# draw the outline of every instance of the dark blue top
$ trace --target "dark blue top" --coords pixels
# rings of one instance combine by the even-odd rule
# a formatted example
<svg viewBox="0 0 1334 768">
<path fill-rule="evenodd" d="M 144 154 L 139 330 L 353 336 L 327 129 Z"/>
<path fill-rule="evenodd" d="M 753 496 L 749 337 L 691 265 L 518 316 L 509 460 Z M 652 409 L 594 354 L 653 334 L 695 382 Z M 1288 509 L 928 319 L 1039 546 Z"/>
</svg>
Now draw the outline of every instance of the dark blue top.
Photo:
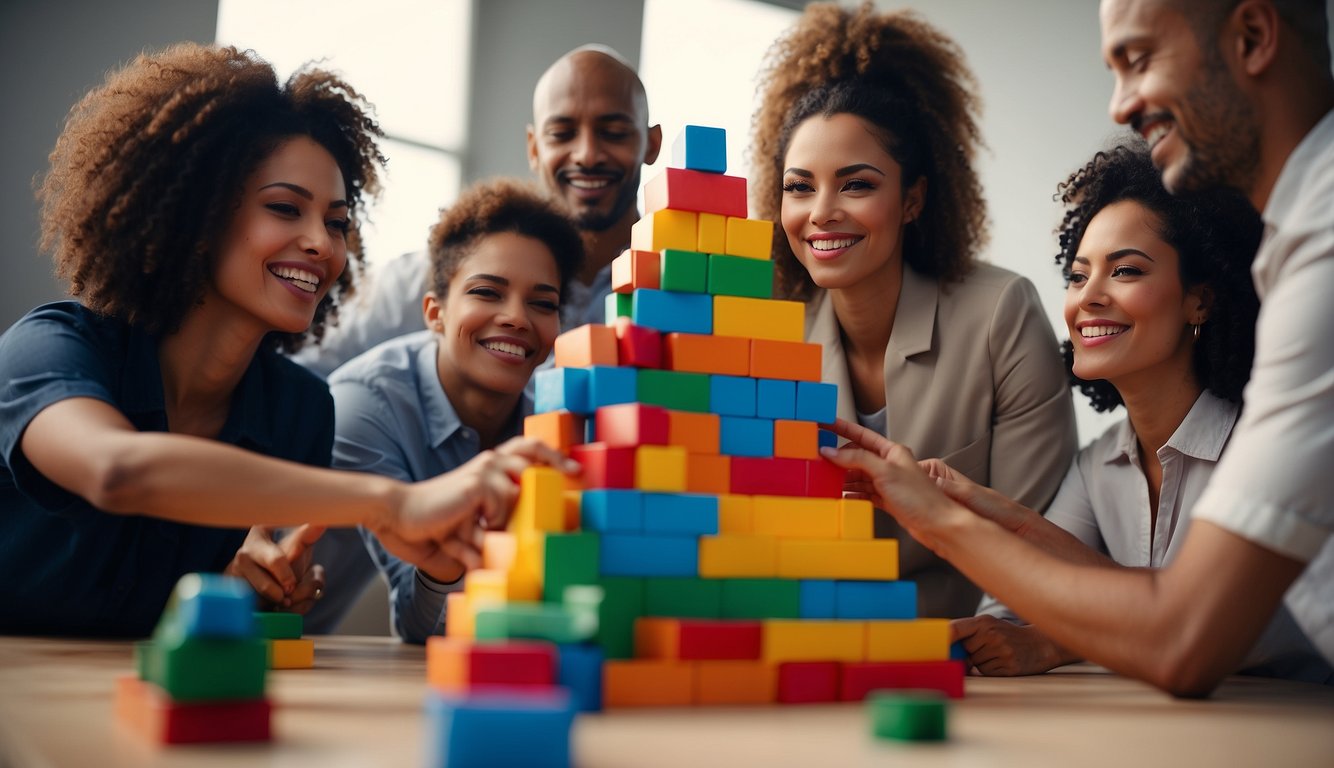
<svg viewBox="0 0 1334 768">
<path fill-rule="evenodd" d="M 221 572 L 241 544 L 247 530 L 206 527 L 141 516 L 104 513 L 36 472 L 21 451 L 20 439 L 29 422 L 46 407 L 67 398 L 90 397 L 112 404 L 141 431 L 167 431 L 157 340 L 120 321 L 109 319 L 68 300 L 37 307 L 0 336 L 0 586 L 0 634 L 73 634 L 97 636 L 146 636 L 151 632 L 178 577 L 189 572 Z M 267 348 L 256 355 L 239 384 L 218 440 L 263 454 L 318 466 L 330 465 L 333 435 L 333 404 L 324 381 Z"/>
</svg>

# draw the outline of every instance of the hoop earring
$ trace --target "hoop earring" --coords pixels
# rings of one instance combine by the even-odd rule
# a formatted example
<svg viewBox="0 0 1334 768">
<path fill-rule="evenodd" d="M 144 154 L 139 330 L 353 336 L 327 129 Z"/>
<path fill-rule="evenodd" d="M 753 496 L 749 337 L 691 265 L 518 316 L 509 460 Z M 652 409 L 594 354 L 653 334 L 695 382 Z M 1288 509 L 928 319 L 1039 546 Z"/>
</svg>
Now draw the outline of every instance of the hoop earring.
<svg viewBox="0 0 1334 768">
<path fill-rule="evenodd" d="M 1193 338 L 1196 342 L 1199 340 L 1201 333 L 1201 328 L 1202 324 L 1192 324 L 1193 332 Z"/>
</svg>

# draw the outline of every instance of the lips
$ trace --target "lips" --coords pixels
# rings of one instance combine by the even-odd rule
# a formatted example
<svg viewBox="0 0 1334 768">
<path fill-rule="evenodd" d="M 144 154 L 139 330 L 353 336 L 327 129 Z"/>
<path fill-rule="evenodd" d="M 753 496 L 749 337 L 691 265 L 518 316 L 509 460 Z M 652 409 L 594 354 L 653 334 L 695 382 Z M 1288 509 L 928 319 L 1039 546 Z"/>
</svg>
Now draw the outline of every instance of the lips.
<svg viewBox="0 0 1334 768">
<path fill-rule="evenodd" d="M 1129 330 L 1130 326 L 1105 320 L 1096 320 L 1094 321 L 1084 321 L 1076 324 L 1077 336 L 1082 346 L 1088 347 L 1098 345 L 1112 341 Z"/>
<path fill-rule="evenodd" d="M 578 196 L 584 198 L 595 198 L 600 196 L 611 189 L 624 178 L 624 174 L 613 169 L 596 168 L 590 169 L 561 170 L 556 176 L 558 182 L 572 190 Z"/>
<path fill-rule="evenodd" d="M 309 294 L 313 294 L 317 292 L 323 279 L 323 274 L 307 266 L 288 263 L 275 263 L 267 266 L 270 273 L 302 292 Z"/>
<path fill-rule="evenodd" d="M 839 256 L 862 240 L 863 236 L 850 233 L 815 233 L 806 238 L 807 245 L 816 260 L 831 260 Z"/>
<path fill-rule="evenodd" d="M 520 362 L 525 360 L 533 354 L 532 348 L 521 340 L 508 337 L 494 337 L 478 341 L 479 345 L 501 359 L 513 362 Z"/>
</svg>

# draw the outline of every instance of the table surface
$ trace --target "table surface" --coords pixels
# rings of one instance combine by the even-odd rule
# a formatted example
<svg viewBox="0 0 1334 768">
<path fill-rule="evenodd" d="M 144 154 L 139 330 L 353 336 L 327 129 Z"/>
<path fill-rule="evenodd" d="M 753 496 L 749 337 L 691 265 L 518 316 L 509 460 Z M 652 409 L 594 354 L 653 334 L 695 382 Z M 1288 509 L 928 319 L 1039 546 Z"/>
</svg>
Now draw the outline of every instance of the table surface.
<svg viewBox="0 0 1334 768">
<path fill-rule="evenodd" d="M 787 766 L 935 765 L 1114 766 L 1334 766 L 1334 688 L 1254 678 L 1231 678 L 1207 701 L 1176 700 L 1149 687 L 1090 665 L 1074 665 L 1040 676 L 1021 678 L 967 678 L 967 698 L 950 703 L 950 741 L 939 745 L 875 741 L 871 736 L 863 704 L 621 710 L 577 717 L 573 734 L 575 766 Z M 0 638 L 0 766 L 198 766 L 262 764 L 272 766 L 410 766 L 423 764 L 425 673 L 424 649 L 383 638 L 316 636 L 316 669 L 272 671 L 268 691 L 275 706 L 275 741 L 261 745 L 153 746 L 116 722 L 112 703 L 114 679 L 132 671 L 132 644 L 118 641 Z"/>
</svg>

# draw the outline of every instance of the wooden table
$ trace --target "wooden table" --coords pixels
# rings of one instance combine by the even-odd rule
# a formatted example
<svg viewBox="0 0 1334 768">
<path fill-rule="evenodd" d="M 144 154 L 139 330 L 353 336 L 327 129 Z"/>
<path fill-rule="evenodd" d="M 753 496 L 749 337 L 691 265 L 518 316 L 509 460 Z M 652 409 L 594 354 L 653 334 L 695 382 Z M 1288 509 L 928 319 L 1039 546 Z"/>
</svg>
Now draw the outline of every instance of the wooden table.
<svg viewBox="0 0 1334 768">
<path fill-rule="evenodd" d="M 918 745 L 874 741 L 861 704 L 690 709 L 621 710 L 578 717 L 573 735 L 576 765 L 585 768 L 639 766 L 813 766 L 820 768 L 851 766 L 1117 766 L 1334 766 L 1334 688 L 1251 678 L 1232 678 L 1208 701 L 1180 701 L 1090 665 L 1076 665 L 1034 678 L 968 678 L 966 700 L 952 702 L 948 743 Z M 129 642 L 0 638 L 0 767 L 55 766 L 417 766 L 423 759 L 424 650 L 384 638 L 316 637 L 316 669 L 271 672 L 269 693 L 276 705 L 274 742 L 260 745 L 153 746 L 117 724 L 112 713 L 113 680 L 133 669 Z"/>
</svg>

